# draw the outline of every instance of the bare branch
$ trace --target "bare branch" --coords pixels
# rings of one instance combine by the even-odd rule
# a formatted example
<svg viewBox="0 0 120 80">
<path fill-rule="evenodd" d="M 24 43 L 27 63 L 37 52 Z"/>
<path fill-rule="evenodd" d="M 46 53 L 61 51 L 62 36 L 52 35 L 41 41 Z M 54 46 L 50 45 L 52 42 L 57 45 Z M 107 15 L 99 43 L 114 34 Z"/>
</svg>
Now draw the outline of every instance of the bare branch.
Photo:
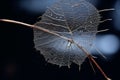
<svg viewBox="0 0 120 80">
<path fill-rule="evenodd" d="M 27 27 L 33 28 L 46 32 L 54 35 L 66 40 L 74 44 L 85 53 L 89 60 L 95 64 L 95 65 L 100 71 L 104 77 L 108 80 L 109 80 L 111 79 L 107 77 L 107 76 L 102 69 L 97 63 L 92 56 L 93 55 L 89 55 L 91 54 L 85 49 L 74 41 L 73 40 L 73 39 L 68 38 L 64 36 L 61 36 L 61 35 L 47 29 L 43 28 L 39 26 L 32 25 L 25 23 L 17 21 L 5 19 L 0 19 L 0 21 L 13 23 L 23 25 Z M 69 65 L 68 67 L 70 67 Z"/>
<path fill-rule="evenodd" d="M 66 40 L 67 40 L 71 41 L 72 40 L 64 36 L 62 36 L 59 34 L 53 32 L 47 29 L 37 26 L 25 23 L 13 20 L 4 19 L 0 19 L 0 21 L 12 23 L 23 25 L 27 27 L 34 28 L 35 28 L 42 31 L 55 35 Z"/>
</svg>

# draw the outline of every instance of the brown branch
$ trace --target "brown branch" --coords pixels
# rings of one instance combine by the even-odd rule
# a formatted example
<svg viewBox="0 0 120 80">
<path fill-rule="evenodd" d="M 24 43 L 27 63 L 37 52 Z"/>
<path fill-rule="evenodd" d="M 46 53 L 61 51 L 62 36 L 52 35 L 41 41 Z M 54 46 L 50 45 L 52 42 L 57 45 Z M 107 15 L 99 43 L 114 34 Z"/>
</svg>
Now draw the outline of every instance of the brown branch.
<svg viewBox="0 0 120 80">
<path fill-rule="evenodd" d="M 102 74 L 106 79 L 106 80 L 110 80 L 107 76 L 102 69 L 97 63 L 94 59 L 90 54 L 91 53 L 87 53 L 89 52 L 81 46 L 75 42 L 74 43 L 73 39 L 68 38 L 64 36 L 61 36 L 61 35 L 51 31 L 47 29 L 43 28 L 39 26 L 32 25 L 25 23 L 13 20 L 4 19 L 0 19 L 0 21 L 12 23 L 23 25 L 27 27 L 33 28 L 46 32 L 54 35 L 66 40 L 72 43 L 73 43 L 80 49 L 85 53 L 89 60 L 93 62 L 100 71 Z"/>
<path fill-rule="evenodd" d="M 71 41 L 72 40 L 64 36 L 59 35 L 61 34 L 54 33 L 54 32 L 44 28 L 37 26 L 25 23 L 13 20 L 4 19 L 0 19 L 0 21 L 12 23 L 17 24 L 23 25 L 27 27 L 34 28 L 45 32 L 55 35 L 64 39 L 67 40 Z"/>
</svg>

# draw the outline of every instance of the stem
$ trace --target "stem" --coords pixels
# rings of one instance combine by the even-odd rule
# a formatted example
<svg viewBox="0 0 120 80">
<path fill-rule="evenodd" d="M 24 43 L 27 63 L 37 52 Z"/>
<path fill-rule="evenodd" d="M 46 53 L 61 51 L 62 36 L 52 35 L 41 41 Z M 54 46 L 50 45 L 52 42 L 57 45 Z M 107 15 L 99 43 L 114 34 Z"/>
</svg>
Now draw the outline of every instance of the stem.
<svg viewBox="0 0 120 80">
<path fill-rule="evenodd" d="M 86 50 L 81 46 L 74 42 L 74 44 L 86 54 L 89 60 L 93 62 L 98 69 L 99 69 L 102 74 L 106 79 L 106 80 L 110 80 L 107 76 L 102 69 L 97 63 L 94 59 L 90 54 L 90 52 L 89 54 L 87 50 Z"/>
<path fill-rule="evenodd" d="M 69 41 L 70 41 L 72 40 L 64 36 L 61 36 L 61 35 L 47 29 L 37 26 L 25 23 L 13 20 L 4 19 L 0 19 L 0 21 L 12 23 L 23 25 L 27 27 L 33 28 L 46 32 L 57 36 Z"/>
<path fill-rule="evenodd" d="M 61 36 L 61 35 L 47 29 L 43 28 L 39 26 L 32 25 L 25 23 L 13 20 L 4 19 L 0 19 L 0 21 L 12 23 L 23 25 L 27 27 L 33 28 L 46 32 L 54 35 L 66 40 L 72 43 L 73 43 L 80 49 L 85 53 L 89 60 L 93 62 L 100 71 L 102 74 L 106 79 L 106 80 L 110 80 L 107 76 L 102 69 L 97 63 L 94 59 L 90 54 L 91 53 L 87 53 L 89 52 L 81 46 L 75 42 L 74 43 L 73 39 L 68 38 L 64 36 Z"/>
</svg>

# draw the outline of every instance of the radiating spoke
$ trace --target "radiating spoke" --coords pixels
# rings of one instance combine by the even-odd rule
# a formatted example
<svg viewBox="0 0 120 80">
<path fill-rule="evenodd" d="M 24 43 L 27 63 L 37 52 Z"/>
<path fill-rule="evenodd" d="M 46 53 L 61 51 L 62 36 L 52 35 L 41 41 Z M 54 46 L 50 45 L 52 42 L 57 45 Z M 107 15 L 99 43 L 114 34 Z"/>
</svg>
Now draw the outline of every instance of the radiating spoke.
<svg viewBox="0 0 120 80">
<path fill-rule="evenodd" d="M 58 21 L 65 21 L 67 20 L 58 19 L 45 14 L 44 16 L 48 17 L 53 20 Z"/>
</svg>

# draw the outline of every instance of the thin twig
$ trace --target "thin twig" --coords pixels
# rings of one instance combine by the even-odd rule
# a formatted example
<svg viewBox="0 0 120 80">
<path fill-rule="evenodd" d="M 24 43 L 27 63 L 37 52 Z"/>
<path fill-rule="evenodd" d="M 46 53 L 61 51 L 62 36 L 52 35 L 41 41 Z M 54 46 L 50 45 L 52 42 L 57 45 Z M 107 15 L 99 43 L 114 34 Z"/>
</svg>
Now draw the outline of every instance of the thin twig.
<svg viewBox="0 0 120 80">
<path fill-rule="evenodd" d="M 61 34 L 54 33 L 54 32 L 44 28 L 37 26 L 25 23 L 13 20 L 4 19 L 0 19 L 0 21 L 12 23 L 23 25 L 27 27 L 38 29 L 45 32 L 55 35 L 69 41 L 70 41 L 72 40 L 64 36 L 59 35 Z"/>
<path fill-rule="evenodd" d="M 85 53 L 89 60 L 93 62 L 103 75 L 107 80 L 110 80 L 107 76 L 102 69 L 97 63 L 94 59 L 90 54 L 89 52 L 88 54 L 88 51 L 78 44 L 72 39 L 68 38 L 64 36 L 61 36 L 61 35 L 47 29 L 43 28 L 39 26 L 32 25 L 25 23 L 13 20 L 4 19 L 0 19 L 0 21 L 13 23 L 23 25 L 27 27 L 33 28 L 46 32 L 54 35 L 66 40 L 72 43 L 73 43 L 80 49 Z"/>
<path fill-rule="evenodd" d="M 89 52 L 83 48 L 83 47 L 79 45 L 74 42 L 75 45 L 80 49 L 87 55 L 88 59 L 92 61 L 100 71 L 107 80 L 109 79 L 102 69 L 93 58 L 90 54 L 91 53 L 87 53 Z"/>
</svg>

